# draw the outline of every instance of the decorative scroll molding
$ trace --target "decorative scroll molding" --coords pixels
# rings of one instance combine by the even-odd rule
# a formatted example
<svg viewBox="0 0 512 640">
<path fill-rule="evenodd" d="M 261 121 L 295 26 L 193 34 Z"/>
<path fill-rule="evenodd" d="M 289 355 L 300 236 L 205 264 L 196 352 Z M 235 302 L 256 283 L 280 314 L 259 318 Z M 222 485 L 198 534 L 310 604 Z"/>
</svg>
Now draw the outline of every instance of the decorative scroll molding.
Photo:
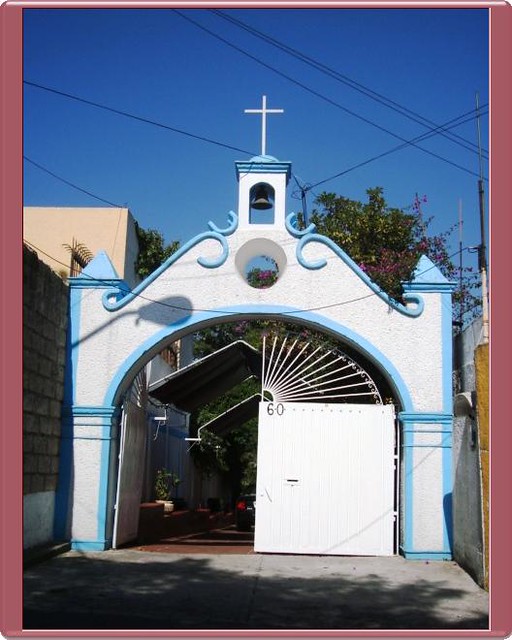
<svg viewBox="0 0 512 640">
<path fill-rule="evenodd" d="M 205 240 L 212 239 L 220 243 L 222 250 L 221 254 L 214 258 L 208 258 L 200 257 L 196 260 L 200 266 L 210 269 L 217 268 L 224 264 L 229 254 L 229 249 L 226 237 L 234 233 L 238 225 L 238 219 L 235 213 L 231 211 L 228 215 L 228 227 L 221 229 L 211 221 L 208 224 L 211 230 L 199 234 L 184 245 L 168 258 L 165 262 L 134 289 L 127 293 L 125 289 L 117 288 L 108 289 L 103 295 L 102 300 L 104 308 L 109 311 L 116 311 L 124 307 L 132 301 L 164 272 L 169 268 L 179 259 L 187 253 L 193 248 Z"/>
<path fill-rule="evenodd" d="M 237 230 L 238 226 L 238 217 L 232 210 L 228 214 L 228 227 L 222 229 L 217 226 L 213 221 L 208 221 L 208 227 L 213 231 L 222 235 L 227 236 L 231 235 Z"/>
<path fill-rule="evenodd" d="M 297 225 L 297 214 L 293 212 L 287 216 L 285 220 L 285 225 L 287 230 L 290 234 L 296 238 L 300 238 L 305 236 L 309 234 L 313 234 L 316 230 L 316 225 L 312 222 L 305 230 L 299 230 L 296 225 Z"/>
<path fill-rule="evenodd" d="M 305 268 L 312 270 L 317 270 L 326 266 L 327 260 L 324 258 L 311 262 L 306 260 L 303 254 L 303 250 L 306 245 L 311 242 L 317 242 L 326 246 L 352 270 L 369 288 L 389 306 L 404 315 L 411 317 L 418 317 L 423 312 L 424 306 L 423 298 L 417 293 L 407 292 L 403 293 L 403 299 L 408 303 L 415 304 L 412 308 L 404 305 L 394 300 L 376 285 L 344 251 L 329 238 L 320 234 L 299 232 L 295 230 L 294 235 L 300 238 L 296 250 L 297 261 Z"/>
</svg>

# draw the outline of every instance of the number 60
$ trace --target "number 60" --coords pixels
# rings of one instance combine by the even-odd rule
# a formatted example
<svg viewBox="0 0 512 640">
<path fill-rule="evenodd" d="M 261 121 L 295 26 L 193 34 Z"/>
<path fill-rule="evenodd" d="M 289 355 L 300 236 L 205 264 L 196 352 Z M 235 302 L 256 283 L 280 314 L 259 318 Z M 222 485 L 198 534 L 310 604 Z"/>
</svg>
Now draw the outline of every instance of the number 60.
<svg viewBox="0 0 512 640">
<path fill-rule="evenodd" d="M 267 411 L 268 415 L 272 415 L 277 414 L 278 416 L 282 416 L 284 412 L 284 406 L 282 403 L 278 403 L 275 407 L 273 402 L 271 402 L 267 404 Z"/>
</svg>

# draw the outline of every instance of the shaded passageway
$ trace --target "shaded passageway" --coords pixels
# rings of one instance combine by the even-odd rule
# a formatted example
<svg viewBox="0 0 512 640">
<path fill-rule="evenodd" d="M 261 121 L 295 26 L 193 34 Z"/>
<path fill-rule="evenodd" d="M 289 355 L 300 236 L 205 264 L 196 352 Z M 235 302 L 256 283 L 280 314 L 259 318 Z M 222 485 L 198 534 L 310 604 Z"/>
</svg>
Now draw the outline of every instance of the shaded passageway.
<svg viewBox="0 0 512 640">
<path fill-rule="evenodd" d="M 150 553 L 128 549 L 84 554 L 73 551 L 32 567 L 25 572 L 24 587 L 25 608 L 24 629 L 305 629 L 488 629 L 488 594 L 477 586 L 465 572 L 453 562 L 410 562 L 401 557 L 341 557 L 246 554 L 196 554 Z"/>
</svg>

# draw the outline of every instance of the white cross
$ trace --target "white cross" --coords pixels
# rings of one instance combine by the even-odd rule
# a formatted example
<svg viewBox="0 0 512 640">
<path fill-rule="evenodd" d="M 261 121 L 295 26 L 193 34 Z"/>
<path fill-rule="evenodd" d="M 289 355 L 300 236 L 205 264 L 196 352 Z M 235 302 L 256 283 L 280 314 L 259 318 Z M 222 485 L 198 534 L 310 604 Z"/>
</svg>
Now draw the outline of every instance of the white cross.
<svg viewBox="0 0 512 640">
<path fill-rule="evenodd" d="M 261 154 L 262 156 L 266 155 L 266 118 L 267 114 L 272 113 L 284 113 L 284 109 L 266 109 L 266 97 L 264 94 L 262 97 L 262 109 L 245 109 L 244 112 L 247 113 L 251 113 L 262 114 L 262 150 Z"/>
</svg>

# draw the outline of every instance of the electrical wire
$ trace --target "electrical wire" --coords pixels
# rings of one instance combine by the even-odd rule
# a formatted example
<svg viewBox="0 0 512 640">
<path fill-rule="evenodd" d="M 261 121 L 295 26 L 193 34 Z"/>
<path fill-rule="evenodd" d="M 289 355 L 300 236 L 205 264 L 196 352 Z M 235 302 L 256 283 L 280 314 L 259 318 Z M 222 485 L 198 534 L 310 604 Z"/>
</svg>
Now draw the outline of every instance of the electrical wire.
<svg viewBox="0 0 512 640">
<path fill-rule="evenodd" d="M 247 57 L 296 85 L 300 87 L 306 91 L 354 117 L 404 142 L 413 146 L 427 154 L 453 166 L 465 172 L 478 177 L 479 174 L 459 164 L 414 143 L 405 139 L 401 136 L 363 116 L 353 111 L 302 83 L 249 53 L 211 30 L 205 27 L 193 19 L 176 9 L 172 9 L 172 11 L 201 30 L 205 32 Z"/>
<path fill-rule="evenodd" d="M 179 311 L 210 313 L 217 313 L 224 316 L 229 315 L 235 316 L 240 315 L 240 311 L 233 311 L 192 307 L 186 307 L 152 299 L 139 293 L 130 290 L 129 294 L 148 302 Z M 379 295 L 373 291 L 368 294 L 357 298 L 319 306 L 280 312 L 278 314 L 284 316 L 299 313 L 304 313 L 337 307 L 355 303 Z M 69 266 L 46 252 L 24 238 L 23 242 L 29 247 L 51 259 L 58 264 L 68 268 Z M 93 282 L 102 282 L 102 279 L 94 277 L 82 272 L 79 277 L 90 279 Z M 416 275 L 421 276 L 438 267 L 434 264 Z M 460 249 L 457 249 L 454 253 L 447 257 L 451 258 L 460 254 Z M 120 291 L 126 294 L 126 290 L 112 284 L 112 288 L 116 288 Z M 462 251 L 468 251 L 473 247 L 464 247 Z"/>
<path fill-rule="evenodd" d="M 219 146 L 251 155 L 255 153 L 229 145 L 171 127 L 167 125 L 118 110 L 59 90 L 25 80 L 24 83 L 37 88 L 43 90 L 105 110 L 166 129 Z M 449 122 L 428 133 L 423 134 L 409 141 L 402 138 L 394 134 L 390 134 L 404 141 L 404 143 L 385 152 L 353 166 L 329 178 L 322 180 L 307 188 L 306 190 L 310 190 L 314 187 L 346 174 L 354 170 L 397 151 L 410 145 L 415 146 L 419 149 L 444 161 L 460 169 L 478 177 L 478 174 L 449 160 L 420 147 L 414 143 L 428 138 L 443 130 L 447 131 L 451 127 L 446 127 Z M 63 182 L 85 193 L 98 200 L 114 206 L 120 206 L 96 195 L 70 182 L 27 157 L 24 156 L 25 159 L 43 171 Z M 242 52 L 265 66 L 269 66 L 246 53 L 240 50 Z M 452 126 L 458 126 L 468 121 L 466 120 Z M 359 118 L 358 114 L 352 114 Z M 469 114 L 475 111 L 466 112 Z M 292 82 L 296 81 L 290 78 Z M 202 30 L 202 26 L 198 25 Z M 229 46 L 234 46 L 229 43 Z"/>
<path fill-rule="evenodd" d="M 128 204 L 122 205 L 116 204 L 97 195 L 71 182 L 29 158 L 28 156 L 24 155 L 23 158 L 25 160 L 56 179 L 75 189 L 111 206 L 118 208 L 128 207 Z M 302 200 L 303 208 L 307 206 L 305 201 L 306 193 L 309 189 L 300 185 L 295 174 L 292 174 L 302 194 Z M 133 209 L 130 210 L 134 213 Z"/>
<path fill-rule="evenodd" d="M 399 145 L 359 163 L 347 169 L 327 178 L 317 182 L 308 187 L 308 190 L 316 187 L 334 179 L 347 174 L 356 169 L 382 158 L 406 147 L 415 141 L 420 141 L 436 135 L 435 132 L 426 133 L 419 136 L 410 142 Z M 457 120 L 475 112 L 473 110 L 456 118 L 457 122 L 450 124 L 454 121 L 450 121 L 441 126 L 446 130 L 464 124 L 469 121 L 475 119 L 476 116 L 472 116 L 462 121 Z M 474 175 L 478 175 L 476 173 L 470 172 Z M 484 177 L 485 182 L 489 180 Z"/>
<path fill-rule="evenodd" d="M 318 61 L 262 32 L 251 26 L 218 9 L 209 9 L 210 12 L 244 30 L 255 37 L 260 39 L 323 73 L 386 107 L 391 109 L 409 119 L 431 130 L 439 128 L 437 124 L 414 111 L 354 80 Z M 475 154 L 479 154 L 478 145 L 456 134 L 447 134 L 440 130 L 439 133 L 453 142 Z M 487 150 L 482 149 L 483 153 L 488 154 Z"/>
<path fill-rule="evenodd" d="M 304 203 L 305 193 L 314 187 L 341 176 L 401 149 L 409 145 L 415 146 L 419 149 L 458 168 L 476 176 L 480 175 L 456 163 L 414 144 L 431 136 L 447 132 L 450 127 L 443 125 L 411 140 L 406 140 L 336 103 L 312 90 L 237 47 L 176 10 L 174 11 L 201 29 L 259 63 L 307 90 L 330 102 L 338 107 L 399 139 L 404 140 L 403 144 L 355 165 L 330 177 L 305 187 L 298 185 L 301 193 L 301 197 Z M 145 118 L 82 98 L 78 96 L 33 82 L 24 79 L 24 84 L 101 109 L 146 123 L 225 148 L 253 155 L 255 153 L 243 149 L 188 132 Z M 96 195 L 89 191 L 65 179 L 27 157 L 23 156 L 27 161 L 66 184 L 96 199 L 112 206 L 118 207 L 122 206 Z M 234 19 L 223 14 L 222 17 L 238 22 Z M 462 125 L 466 120 L 453 126 Z M 214 13 L 222 13 L 215 10 Z"/>
<path fill-rule="evenodd" d="M 251 155 L 255 154 L 243 149 L 208 138 L 185 131 L 144 117 L 139 116 L 111 107 L 59 90 L 50 87 L 26 80 L 22 82 L 29 86 L 55 94 L 100 109 L 128 118 L 151 125 L 201 141 L 216 145 L 217 146 L 231 150 L 244 153 Z"/>
<path fill-rule="evenodd" d="M 121 208 L 124 206 L 119 204 L 114 203 L 91 192 L 65 179 L 38 163 L 34 161 L 25 155 L 23 155 L 23 159 L 36 167 L 42 171 L 50 175 L 56 179 L 77 190 L 97 200 L 110 205 L 117 208 Z"/>
<path fill-rule="evenodd" d="M 300 184 L 297 176 L 293 172 L 292 175 L 299 189 L 303 210 L 307 219 L 307 202 L 306 198 L 307 192 L 311 191 L 316 187 L 321 185 L 336 178 L 347 174 L 356 169 L 382 158 L 406 147 L 409 143 L 404 143 L 393 148 L 387 151 L 370 158 L 330 177 L 319 181 L 313 184 Z M 60 181 L 75 189 L 111 206 L 118 207 L 127 206 L 117 204 L 103 198 L 73 183 L 36 162 L 25 155 L 22 157 L 28 162 Z M 447 130 L 451 128 L 466 123 L 474 117 L 459 121 L 462 118 L 475 112 L 472 110 L 438 127 Z M 436 130 L 431 131 L 415 138 L 416 141 L 426 139 L 436 134 Z M 488 112 L 484 111 L 484 115 Z"/>
</svg>

